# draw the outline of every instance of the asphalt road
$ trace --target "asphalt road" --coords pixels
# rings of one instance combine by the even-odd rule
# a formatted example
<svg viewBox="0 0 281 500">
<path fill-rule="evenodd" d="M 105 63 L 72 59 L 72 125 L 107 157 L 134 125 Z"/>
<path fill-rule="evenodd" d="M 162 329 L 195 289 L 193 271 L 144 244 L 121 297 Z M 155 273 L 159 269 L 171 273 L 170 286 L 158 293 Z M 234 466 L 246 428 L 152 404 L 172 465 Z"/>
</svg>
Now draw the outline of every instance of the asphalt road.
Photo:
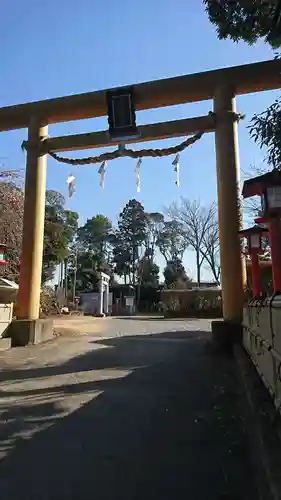
<svg viewBox="0 0 281 500">
<path fill-rule="evenodd" d="M 104 332 L 91 334 L 88 327 L 87 335 L 59 338 L 45 345 L 14 350 L 0 355 L 0 413 L 0 500 L 159 500 L 190 499 L 194 500 L 247 499 L 258 499 L 251 451 L 243 415 L 243 397 L 233 360 L 216 355 L 209 346 L 209 323 L 205 321 L 166 321 L 159 319 L 111 319 L 101 324 Z"/>
</svg>

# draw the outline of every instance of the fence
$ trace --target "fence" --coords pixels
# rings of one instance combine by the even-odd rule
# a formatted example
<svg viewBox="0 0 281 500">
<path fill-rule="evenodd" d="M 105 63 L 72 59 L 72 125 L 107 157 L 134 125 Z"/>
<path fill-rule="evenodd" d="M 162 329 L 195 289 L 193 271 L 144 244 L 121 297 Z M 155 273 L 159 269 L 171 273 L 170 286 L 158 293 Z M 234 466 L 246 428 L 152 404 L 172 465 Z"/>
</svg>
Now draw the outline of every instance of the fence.
<svg viewBox="0 0 281 500">
<path fill-rule="evenodd" d="M 257 300 L 250 301 L 244 308 L 243 321 L 243 343 L 264 383 L 268 389 L 274 400 L 276 407 L 280 409 L 281 401 L 281 306 L 281 296 L 277 295 L 263 301 Z"/>
</svg>

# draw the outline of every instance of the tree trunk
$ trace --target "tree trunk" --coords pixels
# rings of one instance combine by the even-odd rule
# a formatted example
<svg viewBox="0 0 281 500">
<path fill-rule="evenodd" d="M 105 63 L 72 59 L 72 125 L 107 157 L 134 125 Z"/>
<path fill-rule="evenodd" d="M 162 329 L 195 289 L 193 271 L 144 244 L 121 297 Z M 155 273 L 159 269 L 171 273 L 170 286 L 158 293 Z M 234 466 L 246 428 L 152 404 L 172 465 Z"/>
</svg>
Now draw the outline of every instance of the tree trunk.
<svg viewBox="0 0 281 500">
<path fill-rule="evenodd" d="M 197 279 L 198 287 L 200 287 L 201 283 L 201 268 L 200 257 L 200 253 L 197 249 L 196 254 L 196 261 L 197 275 Z"/>
<path fill-rule="evenodd" d="M 137 250 L 136 245 L 134 240 L 132 252 L 132 283 L 135 290 L 136 282 L 136 264 Z"/>
<path fill-rule="evenodd" d="M 214 257 L 213 257 L 210 259 L 206 258 L 207 262 L 208 263 L 214 279 L 218 286 L 219 284 L 220 286 L 220 279 L 219 281 L 220 275 L 220 267 L 218 266 Z"/>
</svg>

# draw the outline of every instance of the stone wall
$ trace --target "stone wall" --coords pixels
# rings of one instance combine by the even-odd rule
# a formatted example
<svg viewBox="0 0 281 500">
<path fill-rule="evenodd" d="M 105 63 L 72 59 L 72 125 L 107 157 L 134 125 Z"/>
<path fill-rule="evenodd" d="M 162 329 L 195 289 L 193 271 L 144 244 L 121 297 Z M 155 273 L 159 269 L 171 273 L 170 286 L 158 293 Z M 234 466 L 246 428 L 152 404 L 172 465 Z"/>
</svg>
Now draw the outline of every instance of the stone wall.
<svg viewBox="0 0 281 500">
<path fill-rule="evenodd" d="M 281 295 L 277 295 L 263 301 L 257 300 L 252 300 L 244 307 L 243 318 L 243 343 L 245 348 L 249 354 L 257 369 L 264 383 L 268 389 L 274 400 L 276 407 L 280 409 L 281 401 Z"/>
</svg>

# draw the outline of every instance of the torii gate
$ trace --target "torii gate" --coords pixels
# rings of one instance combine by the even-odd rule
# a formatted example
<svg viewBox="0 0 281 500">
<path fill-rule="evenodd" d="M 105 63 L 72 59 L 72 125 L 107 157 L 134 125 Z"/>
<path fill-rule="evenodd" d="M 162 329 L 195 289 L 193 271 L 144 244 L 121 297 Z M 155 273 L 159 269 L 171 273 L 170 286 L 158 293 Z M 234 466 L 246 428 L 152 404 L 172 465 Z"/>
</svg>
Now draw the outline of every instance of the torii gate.
<svg viewBox="0 0 281 500">
<path fill-rule="evenodd" d="M 237 95 L 280 88 L 281 61 L 273 60 L 264 62 L 216 70 L 134 85 L 136 111 L 212 99 L 214 104 L 214 115 L 143 126 L 139 127 L 140 137 L 126 142 L 150 141 L 172 137 L 187 136 L 199 131 L 215 133 L 220 247 L 221 271 L 224 322 L 240 325 L 246 280 L 245 264 L 241 254 L 238 232 L 242 227 L 239 186 L 240 174 L 235 97 Z M 26 174 L 23 237 L 20 274 L 19 303 L 18 318 L 33 321 L 38 319 L 40 294 L 42 262 L 47 159 L 46 151 L 57 152 L 100 147 L 114 144 L 108 137 L 107 131 L 52 138 L 41 140 L 47 135 L 48 124 L 103 116 L 107 114 L 106 90 L 0 108 L 0 132 L 28 127 L 28 144 Z"/>
</svg>

